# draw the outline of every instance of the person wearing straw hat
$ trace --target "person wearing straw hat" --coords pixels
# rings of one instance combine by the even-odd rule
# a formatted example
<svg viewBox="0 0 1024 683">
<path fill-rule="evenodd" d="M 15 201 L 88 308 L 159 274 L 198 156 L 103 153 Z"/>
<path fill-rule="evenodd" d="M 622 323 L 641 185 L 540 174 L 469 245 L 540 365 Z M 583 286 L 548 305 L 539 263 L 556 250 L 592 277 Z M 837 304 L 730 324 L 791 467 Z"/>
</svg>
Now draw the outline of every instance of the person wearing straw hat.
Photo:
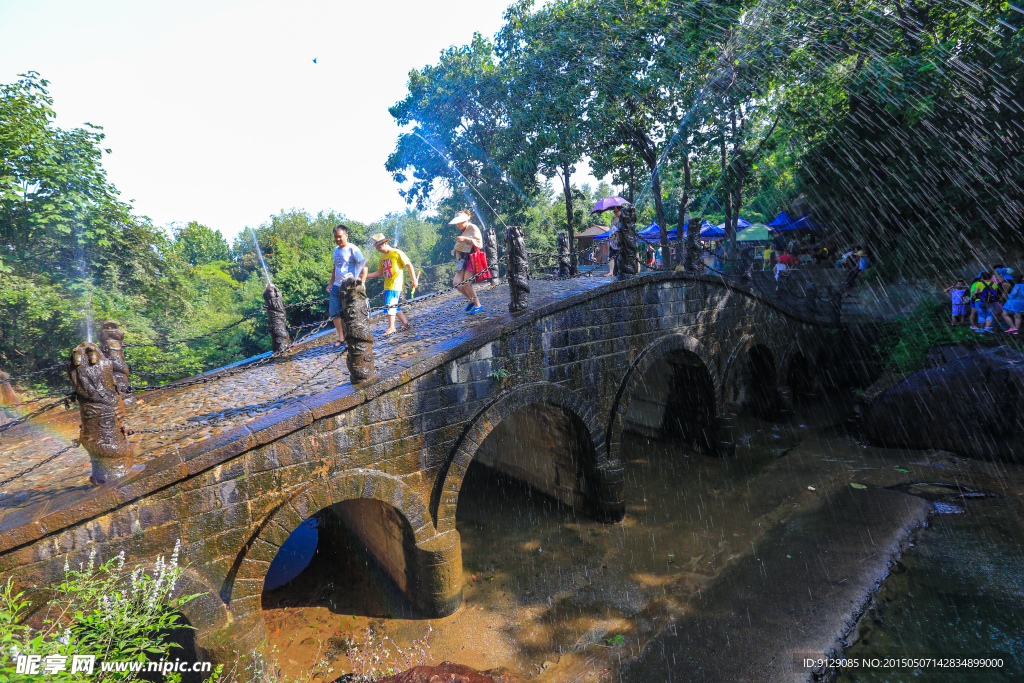
<svg viewBox="0 0 1024 683">
<path fill-rule="evenodd" d="M 448 224 L 458 226 L 461 231 L 460 235 L 455 238 L 456 242 L 453 254 L 456 258 L 456 269 L 453 284 L 469 301 L 465 309 L 468 314 L 472 315 L 484 311 L 473 287 L 473 279 L 475 275 L 470 264 L 469 256 L 477 249 L 482 248 L 482 235 L 480 229 L 469 221 L 471 217 L 468 211 L 459 211 Z"/>
<path fill-rule="evenodd" d="M 383 276 L 385 280 L 384 288 L 385 300 L 384 304 L 387 308 L 388 326 L 382 336 L 387 336 L 397 331 L 395 325 L 396 315 L 401 322 L 403 330 L 409 327 L 410 323 L 398 305 L 404 282 L 403 268 L 408 269 L 412 289 L 417 288 L 418 280 L 414 267 L 406 254 L 401 250 L 391 246 L 387 237 L 380 233 L 371 236 L 374 248 L 381 253 L 379 269 L 366 275 L 367 279 Z"/>
</svg>

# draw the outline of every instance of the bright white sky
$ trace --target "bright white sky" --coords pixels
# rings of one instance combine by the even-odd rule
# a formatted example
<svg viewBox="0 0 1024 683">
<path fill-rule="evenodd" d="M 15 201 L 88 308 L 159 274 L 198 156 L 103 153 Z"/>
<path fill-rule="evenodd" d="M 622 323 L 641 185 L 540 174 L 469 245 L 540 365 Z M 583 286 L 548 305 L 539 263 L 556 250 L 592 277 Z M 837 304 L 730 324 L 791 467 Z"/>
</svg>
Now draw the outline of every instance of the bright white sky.
<svg viewBox="0 0 1024 683">
<path fill-rule="evenodd" d="M 405 207 L 396 184 L 382 167 L 400 131 L 386 109 L 405 96 L 408 70 L 436 62 L 441 49 L 470 42 L 474 30 L 493 37 L 511 0 L 297 0 L 281 1 L 259 0 L 0 0 L 0 83 L 14 82 L 19 74 L 33 69 L 50 81 L 60 128 L 72 128 L 87 121 L 104 127 L 112 154 L 104 158 L 109 178 L 140 213 L 160 224 L 195 220 L 220 230 L 230 240 L 246 226 L 256 226 L 283 209 L 336 210 L 365 223 Z"/>
</svg>

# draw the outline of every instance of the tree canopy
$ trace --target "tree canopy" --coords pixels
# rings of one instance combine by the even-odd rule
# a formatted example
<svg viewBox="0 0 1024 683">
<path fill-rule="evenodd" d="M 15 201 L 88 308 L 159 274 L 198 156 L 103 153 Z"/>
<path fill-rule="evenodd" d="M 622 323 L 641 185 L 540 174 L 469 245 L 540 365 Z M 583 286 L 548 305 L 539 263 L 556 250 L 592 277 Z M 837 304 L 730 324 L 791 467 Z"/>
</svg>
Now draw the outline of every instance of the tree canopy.
<svg viewBox="0 0 1024 683">
<path fill-rule="evenodd" d="M 956 236 L 955 244 L 990 239 L 996 227 L 1002 240 L 1020 241 L 1020 128 L 1021 10 L 1005 2 L 940 3 L 935 0 L 797 0 L 780 4 L 745 0 L 552 0 L 543 4 L 522 0 L 510 6 L 494 42 L 477 35 L 471 45 L 446 51 L 438 64 L 410 72 L 409 97 L 391 110 L 404 131 L 387 166 L 398 182 L 426 178 L 458 191 L 461 173 L 503 220 L 524 221 L 505 201 L 513 174 L 532 200 L 544 196 L 543 184 L 529 183 L 531 175 L 558 179 L 567 211 L 561 229 L 574 230 L 570 175 L 586 160 L 599 176 L 607 173 L 662 226 L 689 214 L 723 216 L 733 232 L 740 211 L 770 218 L 783 209 L 808 209 L 837 232 L 873 243 L 875 251 L 904 259 Z M 425 162 L 408 145 L 433 125 L 445 151 Z M 407 190 L 420 207 L 430 194 L 415 182 Z"/>
</svg>

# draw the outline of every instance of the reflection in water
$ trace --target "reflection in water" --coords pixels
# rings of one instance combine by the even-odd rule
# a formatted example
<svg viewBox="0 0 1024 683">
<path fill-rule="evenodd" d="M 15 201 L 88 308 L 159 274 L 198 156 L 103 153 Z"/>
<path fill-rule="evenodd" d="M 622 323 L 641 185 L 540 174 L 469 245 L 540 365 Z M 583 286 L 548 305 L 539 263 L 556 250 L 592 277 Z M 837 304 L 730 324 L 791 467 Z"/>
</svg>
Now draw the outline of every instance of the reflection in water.
<svg viewBox="0 0 1024 683">
<path fill-rule="evenodd" d="M 308 566 L 314 555 L 317 546 L 318 534 L 315 516 L 305 520 L 289 537 L 281 547 L 270 566 L 264 582 L 264 590 L 273 590 L 285 585 L 298 576 Z"/>
</svg>

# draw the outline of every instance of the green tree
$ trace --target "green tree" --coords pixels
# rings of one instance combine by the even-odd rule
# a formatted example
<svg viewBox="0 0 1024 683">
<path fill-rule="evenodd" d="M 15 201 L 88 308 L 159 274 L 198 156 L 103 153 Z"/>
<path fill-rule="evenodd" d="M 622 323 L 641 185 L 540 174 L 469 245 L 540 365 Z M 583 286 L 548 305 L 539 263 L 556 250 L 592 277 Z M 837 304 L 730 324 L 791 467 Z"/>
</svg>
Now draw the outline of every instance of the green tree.
<svg viewBox="0 0 1024 683">
<path fill-rule="evenodd" d="M 17 82 L 0 86 L 0 253 L 5 269 L 13 268 L 15 272 L 46 272 L 69 278 L 87 277 L 113 264 L 136 245 L 145 225 L 132 216 L 129 205 L 118 200 L 118 192 L 107 180 L 102 164 L 102 128 L 91 124 L 68 131 L 53 126 L 54 113 L 47 81 L 30 71 Z M 155 259 L 136 254 L 136 260 L 146 260 L 146 272 L 156 267 Z M 129 270 L 121 269 L 122 276 L 133 277 Z M 141 235 L 142 239 L 152 239 L 152 235 Z"/>
<path fill-rule="evenodd" d="M 508 95 L 507 86 L 509 75 L 497 61 L 492 42 L 476 33 L 470 45 L 450 48 L 441 53 L 439 63 L 410 71 L 407 96 L 388 110 L 399 125 L 405 128 L 385 166 L 396 181 L 406 186 L 400 192 L 410 204 L 420 209 L 428 208 L 438 191 L 445 196 L 460 198 L 458 208 L 469 208 L 489 226 L 501 215 L 515 215 L 528 205 L 536 184 L 536 169 L 529 158 L 521 154 L 521 144 L 510 131 L 509 124 L 517 105 Z"/>
<path fill-rule="evenodd" d="M 566 32 L 574 27 L 565 20 L 566 14 L 562 6 L 551 12 L 531 13 L 532 0 L 522 0 L 507 10 L 506 23 L 498 37 L 498 51 L 505 71 L 511 75 L 508 96 L 515 105 L 509 123 L 511 135 L 522 142 L 520 154 L 527 166 L 549 178 L 558 178 L 562 186 L 562 197 L 565 207 L 565 222 L 570 245 L 574 244 L 575 221 L 573 203 L 574 195 L 571 178 L 586 150 L 586 124 L 581 115 L 591 94 L 589 82 L 579 77 L 588 70 L 586 50 L 565 49 Z M 577 272 L 577 254 L 572 248 L 570 272 Z"/>
<path fill-rule="evenodd" d="M 192 266 L 200 266 L 216 261 L 229 261 L 231 257 L 229 246 L 221 233 L 192 220 L 185 226 L 176 225 L 172 227 L 174 241 L 170 248 L 170 252 Z"/>
</svg>

